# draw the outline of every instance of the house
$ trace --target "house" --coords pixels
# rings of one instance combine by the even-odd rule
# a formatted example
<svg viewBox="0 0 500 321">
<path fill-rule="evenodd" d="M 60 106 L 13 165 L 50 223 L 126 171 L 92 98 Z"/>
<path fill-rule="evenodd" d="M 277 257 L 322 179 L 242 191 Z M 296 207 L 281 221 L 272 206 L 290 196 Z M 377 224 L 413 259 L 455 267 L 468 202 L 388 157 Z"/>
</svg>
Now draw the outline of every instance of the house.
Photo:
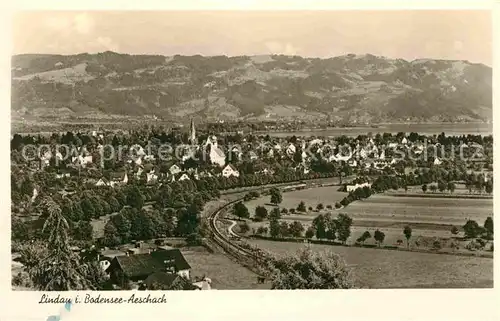
<svg viewBox="0 0 500 321">
<path fill-rule="evenodd" d="M 179 249 L 170 249 L 168 250 L 158 249 L 150 253 L 140 254 L 130 254 L 123 256 L 117 256 L 113 258 L 109 267 L 107 270 L 109 272 L 112 282 L 119 285 L 123 283 L 124 278 L 137 282 L 146 280 L 152 274 L 160 272 L 176 274 L 190 280 L 190 273 L 191 267 L 185 259 Z"/>
<path fill-rule="evenodd" d="M 36 190 L 36 186 L 33 190 L 31 201 L 31 202 L 35 202 L 34 201 L 38 195 L 39 194 L 37 188 Z"/>
<path fill-rule="evenodd" d="M 251 161 L 256 160 L 258 159 L 258 155 L 253 151 L 250 151 L 249 154 L 248 152 L 249 158 Z"/>
<path fill-rule="evenodd" d="M 402 141 L 401 139 L 401 144 L 405 145 L 409 142 L 408 141 L 406 137 L 403 137 Z"/>
<path fill-rule="evenodd" d="M 123 171 L 124 172 L 112 172 L 110 175 L 110 186 L 112 186 L 120 184 L 127 184 L 128 182 L 128 176 L 127 172 Z"/>
<path fill-rule="evenodd" d="M 72 161 L 73 163 L 82 167 L 85 167 L 93 162 L 93 158 L 92 155 L 85 156 L 79 155 L 81 156 L 73 157 L 72 156 Z"/>
<path fill-rule="evenodd" d="M 50 164 L 50 160 L 52 157 L 52 153 L 51 155 L 50 151 L 45 152 L 41 157 L 40 155 L 41 166 L 47 166 Z"/>
<path fill-rule="evenodd" d="M 146 174 L 146 182 L 149 183 L 154 182 L 158 180 L 158 175 L 155 174 L 154 170 L 150 171 L 150 172 Z"/>
<path fill-rule="evenodd" d="M 169 172 L 173 175 L 175 175 L 181 172 L 182 171 L 178 165 L 174 164 L 169 168 Z"/>
<path fill-rule="evenodd" d="M 188 173 L 184 173 L 179 177 L 178 181 L 189 180 L 190 180 L 190 177 L 186 174 Z"/>
<path fill-rule="evenodd" d="M 234 168 L 232 164 L 228 164 L 222 171 L 222 176 L 224 177 L 228 177 L 232 176 L 239 177 L 239 171 L 238 171 Z"/>
<path fill-rule="evenodd" d="M 256 172 L 258 173 L 266 175 L 271 174 L 273 173 L 267 168 L 264 168 L 263 170 Z"/>
<path fill-rule="evenodd" d="M 290 155 L 290 156 L 295 154 L 296 150 L 296 148 L 294 144 L 290 143 L 287 148 L 286 151 L 287 154 Z"/>
<path fill-rule="evenodd" d="M 95 184 L 95 186 L 110 186 L 110 182 L 105 178 L 100 178 Z"/>
<path fill-rule="evenodd" d="M 211 290 L 211 283 L 212 283 L 211 279 L 205 277 L 201 280 L 197 282 L 193 282 L 192 284 L 199 290 Z"/>
<path fill-rule="evenodd" d="M 70 173 L 66 172 L 64 173 L 56 173 L 56 177 L 57 179 L 61 179 L 66 177 L 70 177 Z"/>
<path fill-rule="evenodd" d="M 319 145 L 320 145 L 324 142 L 320 139 L 314 139 L 310 141 L 309 144 L 310 146 Z"/>
<path fill-rule="evenodd" d="M 238 159 L 241 157 L 242 151 L 240 146 L 234 146 L 231 150 L 231 154 L 235 155 Z"/>
<path fill-rule="evenodd" d="M 438 158 L 436 157 L 434 160 L 433 164 L 436 165 L 441 165 L 442 163 L 442 161 Z"/>
<path fill-rule="evenodd" d="M 198 287 L 191 283 L 187 280 L 179 275 L 174 273 L 159 272 L 155 272 L 147 277 L 142 283 L 140 289 L 147 289 L 156 290 L 160 289 L 165 290 L 173 288 L 192 289 L 198 289 Z"/>
<path fill-rule="evenodd" d="M 366 182 L 366 183 L 351 185 L 347 185 L 346 187 L 346 191 L 349 192 L 353 191 L 359 188 L 367 187 L 371 187 L 371 184 Z"/>
</svg>

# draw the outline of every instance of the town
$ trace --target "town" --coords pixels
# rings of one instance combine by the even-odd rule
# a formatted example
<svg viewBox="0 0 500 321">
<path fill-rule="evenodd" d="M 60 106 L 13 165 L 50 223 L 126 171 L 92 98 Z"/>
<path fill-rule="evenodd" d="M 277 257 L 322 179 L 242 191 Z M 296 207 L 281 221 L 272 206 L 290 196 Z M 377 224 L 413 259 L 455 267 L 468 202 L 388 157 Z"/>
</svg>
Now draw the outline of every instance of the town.
<svg viewBox="0 0 500 321">
<path fill-rule="evenodd" d="M 310 260 L 315 259 L 315 246 L 337 252 L 348 262 L 340 267 L 348 272 L 354 256 L 391 256 L 387 260 L 402 260 L 398 255 L 410 254 L 416 259 L 439 261 L 442 254 L 491 265 L 493 248 L 493 167 L 493 136 L 469 135 L 454 136 L 411 133 L 370 133 L 354 136 L 276 136 L 255 131 L 217 132 L 191 121 L 188 126 L 168 129 L 156 124 L 136 130 L 109 131 L 96 129 L 87 131 L 41 134 L 16 134 L 11 137 L 11 175 L 13 287 L 18 289 L 61 290 L 113 289 L 168 290 L 400 287 L 404 275 L 388 284 L 362 277 L 368 262 L 360 262 L 355 270 L 360 277 L 354 280 L 346 275 L 345 279 L 316 283 L 306 278 L 302 283 L 291 281 L 289 260 L 301 260 L 292 250 L 307 251 Z M 481 274 L 480 286 L 493 281 L 480 270 L 466 272 Z M 465 273 L 458 264 L 453 272 L 459 280 Z M 421 279 L 410 285 L 417 287 L 433 281 Z M 285 251 L 287 258 L 276 258 L 276 251 Z"/>
</svg>

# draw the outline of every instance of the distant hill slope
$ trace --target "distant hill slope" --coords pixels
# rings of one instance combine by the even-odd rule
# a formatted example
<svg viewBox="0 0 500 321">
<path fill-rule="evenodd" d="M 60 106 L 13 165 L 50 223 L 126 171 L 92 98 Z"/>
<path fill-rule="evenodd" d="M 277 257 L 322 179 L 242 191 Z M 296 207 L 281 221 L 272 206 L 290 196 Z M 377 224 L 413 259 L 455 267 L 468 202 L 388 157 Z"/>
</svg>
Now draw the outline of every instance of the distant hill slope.
<svg viewBox="0 0 500 321">
<path fill-rule="evenodd" d="M 349 55 L 325 59 L 278 55 L 227 57 L 132 55 L 105 52 L 100 54 L 58 55 L 17 55 L 12 58 L 12 117 L 30 118 L 88 116 L 101 117 L 112 115 L 145 116 L 152 115 L 166 119 L 179 119 L 195 116 L 211 119 L 292 119 L 297 118 L 313 120 L 326 119 L 355 123 L 370 123 L 412 121 L 488 121 L 492 119 L 492 68 L 481 64 L 473 64 L 466 61 L 418 60 L 410 62 L 400 59 L 391 59 L 369 55 Z"/>
</svg>

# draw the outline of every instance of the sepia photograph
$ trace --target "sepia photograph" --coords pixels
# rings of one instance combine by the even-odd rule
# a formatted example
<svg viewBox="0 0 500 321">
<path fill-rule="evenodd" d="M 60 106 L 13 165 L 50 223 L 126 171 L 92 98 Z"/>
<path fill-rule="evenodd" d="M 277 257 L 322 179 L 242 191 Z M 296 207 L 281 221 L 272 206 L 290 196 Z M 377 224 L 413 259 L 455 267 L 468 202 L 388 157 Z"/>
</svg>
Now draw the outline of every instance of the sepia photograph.
<svg viewBox="0 0 500 321">
<path fill-rule="evenodd" d="M 10 148 L 11 287 L 13 291 L 44 291 L 47 304 L 67 291 L 128 291 L 149 300 L 162 300 L 161 290 L 207 291 L 224 290 L 445 289 L 493 289 L 494 216 L 493 212 L 493 46 L 492 11 L 483 10 L 173 11 L 19 11 L 13 16 L 11 69 Z"/>
</svg>

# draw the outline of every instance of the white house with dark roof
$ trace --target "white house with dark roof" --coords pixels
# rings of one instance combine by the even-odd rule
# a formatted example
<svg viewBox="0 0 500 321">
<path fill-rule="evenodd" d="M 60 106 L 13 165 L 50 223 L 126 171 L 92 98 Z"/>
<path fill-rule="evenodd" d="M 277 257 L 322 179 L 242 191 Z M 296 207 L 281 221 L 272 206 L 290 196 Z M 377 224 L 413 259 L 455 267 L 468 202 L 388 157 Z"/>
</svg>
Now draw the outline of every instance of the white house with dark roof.
<svg viewBox="0 0 500 321">
<path fill-rule="evenodd" d="M 169 170 L 170 174 L 175 175 L 181 172 L 182 171 L 180 167 L 178 165 L 174 164 L 169 168 Z"/>
<path fill-rule="evenodd" d="M 238 170 L 236 170 L 232 164 L 228 164 L 222 171 L 222 176 L 225 177 L 230 177 L 232 176 L 239 177 L 239 175 L 240 175 Z"/>
</svg>

